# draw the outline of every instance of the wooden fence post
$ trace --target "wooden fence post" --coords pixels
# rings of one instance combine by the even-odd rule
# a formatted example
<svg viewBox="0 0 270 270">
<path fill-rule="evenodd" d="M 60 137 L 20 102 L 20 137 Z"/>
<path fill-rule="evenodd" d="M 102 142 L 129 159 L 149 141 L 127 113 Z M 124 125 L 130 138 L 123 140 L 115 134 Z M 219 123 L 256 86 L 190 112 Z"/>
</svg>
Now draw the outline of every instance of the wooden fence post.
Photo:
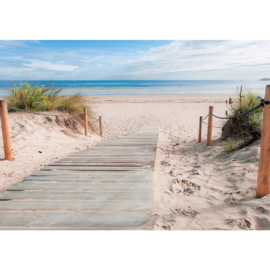
<svg viewBox="0 0 270 270">
<path fill-rule="evenodd" d="M 200 116 L 199 125 L 199 131 L 198 142 L 200 143 L 201 142 L 202 128 L 202 116 Z"/>
<path fill-rule="evenodd" d="M 263 115 L 263 119 L 262 134 L 260 146 L 260 154 L 259 161 L 258 174 L 257 183 L 256 196 L 259 198 L 269 194 L 270 192 L 270 151 L 269 153 L 270 145 L 270 105 L 265 105 L 264 108 Z M 270 99 L 270 85 L 266 85 L 265 96 L 265 100 Z"/>
<path fill-rule="evenodd" d="M 84 122 L 85 132 L 85 136 L 88 136 L 88 129 L 87 114 L 87 108 L 84 108 Z"/>
<path fill-rule="evenodd" d="M 100 130 L 100 134 L 102 138 L 103 137 L 102 124 L 102 118 L 100 115 L 99 117 Z"/>
<path fill-rule="evenodd" d="M 12 154 L 10 136 L 9 125 L 8 120 L 8 116 L 7 101 L 3 100 L 1 102 L 1 124 L 2 128 L 3 142 L 5 157 L 6 160 L 12 161 Z"/>
<path fill-rule="evenodd" d="M 209 106 L 208 124 L 207 138 L 207 142 L 206 146 L 211 146 L 212 144 L 212 127 L 213 117 L 211 113 L 213 113 L 213 108 L 214 108 L 213 106 Z"/>
</svg>

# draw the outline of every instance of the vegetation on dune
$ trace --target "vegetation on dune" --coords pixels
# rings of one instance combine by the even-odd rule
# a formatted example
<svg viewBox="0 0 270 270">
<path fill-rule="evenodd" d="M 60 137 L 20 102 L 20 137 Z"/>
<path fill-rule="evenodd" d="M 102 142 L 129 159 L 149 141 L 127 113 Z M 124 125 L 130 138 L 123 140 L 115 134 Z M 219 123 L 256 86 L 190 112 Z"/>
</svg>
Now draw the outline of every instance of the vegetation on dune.
<svg viewBox="0 0 270 270">
<path fill-rule="evenodd" d="M 83 96 L 79 93 L 74 95 L 68 96 L 60 96 L 61 90 L 52 89 L 46 88 L 43 86 L 39 87 L 35 85 L 36 86 L 31 87 L 29 83 L 22 83 L 19 88 L 15 86 L 11 91 L 10 89 L 10 95 L 8 96 L 9 104 L 10 106 L 30 111 L 49 111 L 54 110 L 63 111 L 71 113 L 78 113 L 83 112 L 85 105 L 85 101 Z"/>
<path fill-rule="evenodd" d="M 223 148 L 225 148 L 225 152 L 232 152 L 234 150 L 232 142 L 230 138 L 229 139 L 229 144 L 228 145 Z"/>
<path fill-rule="evenodd" d="M 32 86 L 27 83 L 23 83 L 18 87 L 13 87 L 10 92 L 7 98 L 9 106 L 16 108 L 25 110 L 33 112 L 44 111 L 59 111 L 72 114 L 75 114 L 84 112 L 84 108 L 87 107 L 87 111 L 89 115 L 92 115 L 91 107 L 90 109 L 88 103 L 86 107 L 86 99 L 82 94 L 78 93 L 73 95 L 65 96 L 60 95 L 62 90 L 51 89 L 44 86 L 39 87 L 38 85 Z M 64 120 L 66 126 L 70 127 L 74 130 L 78 131 L 78 124 L 82 125 L 84 120 L 83 119 L 83 113 L 82 115 L 73 116 L 72 120 L 70 116 L 68 120 Z M 93 130 L 94 128 L 88 120 L 88 126 Z M 50 122 L 53 120 L 49 117 L 46 118 Z M 9 108 L 9 111 L 16 111 L 15 109 Z M 58 123 L 62 123 L 61 120 L 57 119 Z"/>
<path fill-rule="evenodd" d="M 263 113 L 263 107 L 262 107 L 245 115 L 230 119 L 225 122 L 222 129 L 222 139 L 225 140 L 229 138 L 233 138 L 243 140 L 243 143 L 239 147 L 228 149 L 226 150 L 235 150 L 240 149 L 251 144 L 261 138 L 261 133 Z M 227 105 L 229 109 L 229 114 L 226 110 L 226 116 L 234 116 L 242 113 L 256 106 L 261 102 L 256 99 L 256 94 L 249 90 L 242 92 L 242 88 L 237 99 L 233 99 L 229 98 L 229 101 L 226 101 Z"/>
</svg>

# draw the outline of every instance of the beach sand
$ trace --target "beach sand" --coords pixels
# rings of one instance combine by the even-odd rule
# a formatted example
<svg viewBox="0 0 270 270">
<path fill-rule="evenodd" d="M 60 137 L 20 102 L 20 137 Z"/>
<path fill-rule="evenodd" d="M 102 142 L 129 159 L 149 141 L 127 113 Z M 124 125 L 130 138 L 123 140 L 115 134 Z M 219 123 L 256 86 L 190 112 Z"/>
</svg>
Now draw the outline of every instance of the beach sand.
<svg viewBox="0 0 270 270">
<path fill-rule="evenodd" d="M 221 133 L 221 128 L 213 128 L 213 147 L 206 147 L 206 138 L 207 126 L 203 124 L 202 143 L 197 143 L 199 122 L 199 117 L 208 115 L 209 106 L 214 106 L 214 113 L 220 116 L 225 116 L 226 105 L 225 100 L 230 96 L 220 95 L 203 95 L 199 96 L 176 95 L 172 96 L 102 96 L 91 98 L 91 105 L 95 114 L 102 115 L 104 139 L 108 140 L 132 133 L 143 126 L 160 126 L 160 132 L 156 158 L 152 215 L 145 228 L 152 224 L 155 230 L 210 230 L 217 229 L 228 230 L 270 229 L 270 195 L 257 200 L 255 196 L 259 155 L 259 141 L 251 146 L 232 153 L 222 153 L 227 142 L 218 141 Z M 1 192 L 47 164 L 100 142 L 101 138 L 93 133 L 88 139 L 82 134 L 65 135 L 56 123 L 46 123 L 43 117 L 16 113 L 9 116 L 12 141 L 12 145 L 15 162 L 1 161 Z M 214 126 L 218 127 L 222 126 L 222 120 L 214 119 Z M 0 158 L 3 158 L 2 138 L 0 138 Z"/>
</svg>

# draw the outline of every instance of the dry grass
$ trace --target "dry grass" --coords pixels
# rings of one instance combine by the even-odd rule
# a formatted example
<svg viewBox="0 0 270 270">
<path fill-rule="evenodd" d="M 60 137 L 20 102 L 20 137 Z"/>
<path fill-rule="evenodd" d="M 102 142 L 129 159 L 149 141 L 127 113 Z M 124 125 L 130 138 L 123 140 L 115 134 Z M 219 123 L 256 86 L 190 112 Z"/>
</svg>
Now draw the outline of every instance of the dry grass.
<svg viewBox="0 0 270 270">
<path fill-rule="evenodd" d="M 261 138 L 261 132 L 263 112 L 263 108 L 260 108 L 251 112 L 246 115 L 227 120 L 223 126 L 222 131 L 222 139 L 224 140 L 228 138 L 236 138 L 244 141 L 240 148 L 242 148 L 253 143 L 255 141 Z M 261 102 L 255 99 L 257 95 L 250 90 L 244 92 L 240 91 L 238 98 L 233 100 L 229 97 L 229 101 L 226 101 L 229 109 L 229 115 L 226 111 L 226 115 L 232 116 L 237 115 L 246 111 L 258 105 Z"/>
<path fill-rule="evenodd" d="M 30 111 L 49 111 L 54 110 L 63 111 L 71 113 L 78 113 L 83 112 L 85 105 L 85 100 L 84 96 L 79 93 L 74 95 L 66 96 L 61 96 L 61 90 L 46 88 L 43 86 L 39 87 L 35 85 L 36 86 L 31 87 L 29 83 L 22 83 L 19 88 L 15 87 L 11 90 L 8 98 L 10 106 Z"/>
<path fill-rule="evenodd" d="M 89 105 L 89 101 L 86 100 L 85 96 L 79 93 L 73 95 L 65 96 L 61 95 L 61 90 L 55 89 L 46 88 L 43 86 L 40 87 L 36 85 L 32 86 L 27 83 L 22 84 L 18 87 L 13 87 L 10 92 L 7 98 L 8 100 L 8 104 L 13 107 L 33 112 L 44 111 L 57 111 L 64 112 L 68 114 L 75 114 L 84 112 L 84 108 L 87 107 L 88 115 L 94 115 Z M 68 126 L 72 126 L 76 124 L 83 125 L 84 123 L 83 114 L 81 115 L 73 116 L 68 120 L 66 120 Z M 94 131 L 96 126 L 92 124 L 92 118 L 88 123 L 89 128 Z M 13 109 L 9 109 L 9 111 L 17 111 Z M 74 124 L 68 124 L 70 122 Z"/>
</svg>

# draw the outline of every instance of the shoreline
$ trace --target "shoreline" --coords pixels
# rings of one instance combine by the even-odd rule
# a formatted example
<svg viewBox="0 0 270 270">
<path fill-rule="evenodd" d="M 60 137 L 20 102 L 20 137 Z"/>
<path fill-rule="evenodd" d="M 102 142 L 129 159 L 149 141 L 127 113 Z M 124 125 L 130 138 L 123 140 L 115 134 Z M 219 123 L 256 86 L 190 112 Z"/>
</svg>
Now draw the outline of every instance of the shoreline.
<svg viewBox="0 0 270 270">
<path fill-rule="evenodd" d="M 237 94 L 210 94 L 192 95 L 194 94 L 172 95 L 169 94 L 165 95 L 101 95 L 103 96 L 95 95 L 86 95 L 86 99 L 94 103 L 112 103 L 110 102 L 117 103 L 156 103 L 154 102 L 162 103 L 166 102 L 173 103 L 203 103 L 207 102 L 220 103 L 226 102 L 226 99 L 230 98 L 234 98 Z"/>
<path fill-rule="evenodd" d="M 74 88 L 66 88 L 61 89 L 61 87 L 57 88 L 64 92 L 111 92 L 115 94 L 111 94 L 113 95 L 118 95 L 114 93 L 124 92 L 135 92 L 127 95 L 139 95 L 141 94 L 136 94 L 136 92 L 166 92 L 168 91 L 179 92 L 181 93 L 171 94 L 169 95 L 188 95 L 190 94 L 193 95 L 198 93 L 191 93 L 197 91 L 204 95 L 212 95 L 214 91 L 218 92 L 222 92 L 216 94 L 225 94 L 238 93 L 236 92 L 240 90 L 240 86 L 237 90 L 237 88 L 115 88 L 111 87 L 98 89 L 92 88 L 80 88 L 82 89 Z M 243 87 L 243 91 L 247 90 L 263 92 L 265 91 L 266 84 L 265 86 L 261 87 L 252 88 L 244 89 L 247 87 Z M 0 94 L 6 92 L 10 91 L 12 89 L 0 89 Z M 145 95 L 160 95 L 158 94 L 148 93 L 150 94 L 142 94 Z M 191 92 L 186 94 L 182 94 L 181 92 Z M 160 94 L 163 95 L 168 95 L 166 94 Z M 207 93 L 210 92 L 212 93 Z"/>
</svg>

